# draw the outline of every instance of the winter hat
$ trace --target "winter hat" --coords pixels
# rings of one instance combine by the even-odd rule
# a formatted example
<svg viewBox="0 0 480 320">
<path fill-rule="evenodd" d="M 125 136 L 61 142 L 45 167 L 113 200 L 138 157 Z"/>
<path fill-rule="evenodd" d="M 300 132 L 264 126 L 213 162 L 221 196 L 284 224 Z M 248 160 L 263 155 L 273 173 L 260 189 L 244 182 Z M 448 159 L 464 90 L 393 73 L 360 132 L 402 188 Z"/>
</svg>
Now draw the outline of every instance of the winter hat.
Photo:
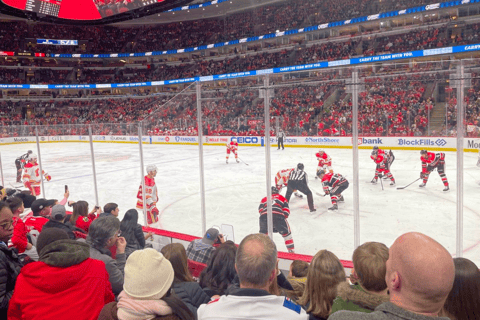
<svg viewBox="0 0 480 320">
<path fill-rule="evenodd" d="M 203 243 L 212 245 L 215 241 L 217 238 L 219 234 L 219 231 L 215 228 L 209 228 L 202 239 L 202 241 Z"/>
<path fill-rule="evenodd" d="M 41 256 L 41 252 L 44 247 L 51 243 L 55 241 L 62 240 L 69 240 L 69 237 L 67 233 L 63 230 L 59 228 L 47 228 L 42 230 L 42 231 L 38 237 L 36 244 L 38 254 Z"/>
<path fill-rule="evenodd" d="M 54 220 L 58 221 L 63 219 L 66 215 L 66 210 L 64 206 L 58 204 L 52 207 L 51 218 Z"/>
<path fill-rule="evenodd" d="M 146 248 L 146 249 L 134 251 L 127 259 L 124 271 L 125 272 L 124 285 L 123 287 L 125 292 L 131 297 L 141 299 L 149 298 L 154 296 L 160 298 L 166 294 L 172 285 L 174 277 L 174 270 L 169 260 L 164 257 L 161 253 L 151 248 Z"/>
</svg>

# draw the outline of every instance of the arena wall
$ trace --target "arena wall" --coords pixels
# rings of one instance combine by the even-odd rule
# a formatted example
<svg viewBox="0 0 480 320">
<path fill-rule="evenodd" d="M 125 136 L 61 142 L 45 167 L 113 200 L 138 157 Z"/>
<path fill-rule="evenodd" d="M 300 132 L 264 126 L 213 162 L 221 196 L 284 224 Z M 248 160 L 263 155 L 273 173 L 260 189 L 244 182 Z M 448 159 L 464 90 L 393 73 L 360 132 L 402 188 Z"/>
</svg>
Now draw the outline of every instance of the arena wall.
<svg viewBox="0 0 480 320">
<path fill-rule="evenodd" d="M 427 149 L 437 151 L 456 151 L 457 138 L 451 137 L 358 137 L 358 144 L 360 149 L 369 149 L 375 146 L 397 150 L 416 150 Z M 308 148 L 337 148 L 352 149 L 352 137 L 333 137 L 301 136 L 299 137 L 287 137 L 284 142 L 285 146 L 289 147 Z M 254 146 L 259 147 L 265 145 L 265 137 L 261 136 L 203 136 L 203 145 L 222 146 L 228 142 L 234 140 L 238 142 L 240 146 Z M 142 140 L 144 144 L 187 145 L 198 145 L 198 136 L 143 136 Z M 92 135 L 92 141 L 102 143 L 138 143 L 139 136 L 101 135 Z M 89 136 L 75 135 L 68 136 L 43 136 L 39 137 L 39 143 L 78 142 L 89 142 Z M 28 137 L 16 137 L 0 138 L 0 145 L 28 143 L 36 143 L 36 136 L 30 136 Z M 480 138 L 464 138 L 464 152 L 477 152 L 480 147 Z M 269 139 L 272 147 L 276 147 L 277 139 L 273 137 Z"/>
</svg>

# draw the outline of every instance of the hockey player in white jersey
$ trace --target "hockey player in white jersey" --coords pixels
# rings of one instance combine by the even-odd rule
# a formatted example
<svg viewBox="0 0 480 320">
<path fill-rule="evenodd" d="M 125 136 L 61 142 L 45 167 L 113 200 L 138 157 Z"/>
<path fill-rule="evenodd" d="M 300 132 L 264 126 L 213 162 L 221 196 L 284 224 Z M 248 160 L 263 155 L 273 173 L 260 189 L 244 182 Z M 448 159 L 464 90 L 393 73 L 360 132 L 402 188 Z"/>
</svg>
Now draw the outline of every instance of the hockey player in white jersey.
<svg viewBox="0 0 480 320">
<path fill-rule="evenodd" d="M 40 195 L 40 186 L 42 179 L 43 175 L 47 181 L 51 181 L 51 176 L 43 170 L 40 174 L 40 168 L 37 162 L 37 154 L 31 153 L 28 157 L 28 163 L 24 167 L 22 178 L 23 183 L 26 188 L 28 188 L 33 196 L 37 196 Z"/>
</svg>

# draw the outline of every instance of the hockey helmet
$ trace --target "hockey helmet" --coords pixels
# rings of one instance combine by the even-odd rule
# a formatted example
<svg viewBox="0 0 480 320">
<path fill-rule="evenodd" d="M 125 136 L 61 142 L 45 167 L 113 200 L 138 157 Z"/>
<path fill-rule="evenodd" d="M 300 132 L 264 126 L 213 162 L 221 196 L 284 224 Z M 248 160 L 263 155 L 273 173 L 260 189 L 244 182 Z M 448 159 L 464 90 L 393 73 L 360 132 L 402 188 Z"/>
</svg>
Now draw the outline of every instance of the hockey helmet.
<svg viewBox="0 0 480 320">
<path fill-rule="evenodd" d="M 374 151 L 378 151 L 379 147 L 378 149 L 378 146 L 374 146 L 373 149 Z"/>
<path fill-rule="evenodd" d="M 317 170 L 317 171 L 316 175 L 321 178 L 325 173 L 325 170 L 321 169 Z"/>
<path fill-rule="evenodd" d="M 304 170 L 304 164 L 302 163 L 298 163 L 297 168 L 297 169 L 302 170 Z"/>
<path fill-rule="evenodd" d="M 323 149 L 319 149 L 318 152 L 320 153 L 324 153 L 324 150 Z"/>
<path fill-rule="evenodd" d="M 37 158 L 37 155 L 33 153 L 32 153 L 28 155 L 28 159 L 29 161 L 34 160 L 38 159 Z"/>
<path fill-rule="evenodd" d="M 279 192 L 279 190 L 274 186 L 272 186 L 271 189 L 271 193 L 274 194 L 278 194 Z"/>
<path fill-rule="evenodd" d="M 32 150 L 28 150 L 27 153 L 28 154 L 34 153 L 33 152 Z"/>
<path fill-rule="evenodd" d="M 157 167 L 154 165 L 148 165 L 146 168 L 147 173 L 155 171 L 157 171 Z"/>
<path fill-rule="evenodd" d="M 424 155 L 428 153 L 427 150 L 421 150 L 420 153 L 422 155 Z"/>
</svg>

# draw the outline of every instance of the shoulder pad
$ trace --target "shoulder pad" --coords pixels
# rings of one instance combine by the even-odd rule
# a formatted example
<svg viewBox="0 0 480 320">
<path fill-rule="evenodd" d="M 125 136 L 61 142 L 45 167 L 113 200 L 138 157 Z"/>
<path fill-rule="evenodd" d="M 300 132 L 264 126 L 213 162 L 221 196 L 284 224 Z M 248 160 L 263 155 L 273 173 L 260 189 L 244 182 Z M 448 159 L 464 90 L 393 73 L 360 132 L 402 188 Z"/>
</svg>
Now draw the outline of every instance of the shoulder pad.
<svg viewBox="0 0 480 320">
<path fill-rule="evenodd" d="M 286 297 L 285 297 L 284 301 L 283 306 L 284 307 L 293 311 L 299 314 L 301 313 L 301 306 L 292 301 L 290 298 Z"/>
</svg>

